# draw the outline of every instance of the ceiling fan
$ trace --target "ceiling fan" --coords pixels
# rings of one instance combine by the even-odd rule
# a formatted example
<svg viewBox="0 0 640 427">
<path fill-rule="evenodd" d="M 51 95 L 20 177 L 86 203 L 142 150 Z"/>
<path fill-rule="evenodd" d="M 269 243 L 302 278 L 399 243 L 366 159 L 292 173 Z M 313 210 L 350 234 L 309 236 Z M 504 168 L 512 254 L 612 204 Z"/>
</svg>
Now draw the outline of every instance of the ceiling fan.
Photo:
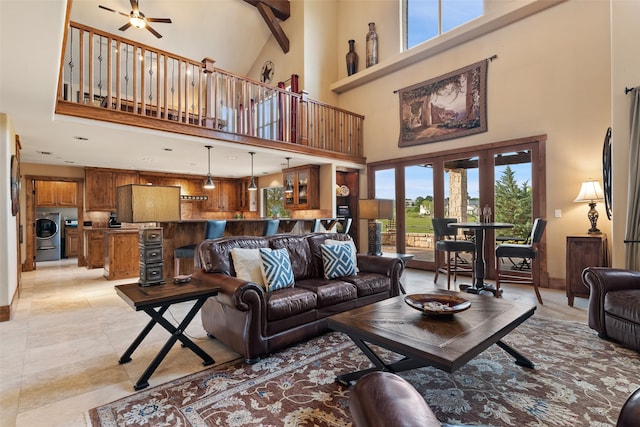
<svg viewBox="0 0 640 427">
<path fill-rule="evenodd" d="M 140 29 L 145 28 L 158 38 L 162 38 L 162 35 L 148 25 L 149 22 L 168 23 L 172 23 L 171 19 L 167 18 L 147 18 L 139 9 L 139 0 L 130 0 L 130 2 L 132 9 L 129 14 L 100 5 L 99 8 L 125 16 L 129 18 L 129 22 L 118 29 L 124 31 L 133 26 Z"/>
</svg>

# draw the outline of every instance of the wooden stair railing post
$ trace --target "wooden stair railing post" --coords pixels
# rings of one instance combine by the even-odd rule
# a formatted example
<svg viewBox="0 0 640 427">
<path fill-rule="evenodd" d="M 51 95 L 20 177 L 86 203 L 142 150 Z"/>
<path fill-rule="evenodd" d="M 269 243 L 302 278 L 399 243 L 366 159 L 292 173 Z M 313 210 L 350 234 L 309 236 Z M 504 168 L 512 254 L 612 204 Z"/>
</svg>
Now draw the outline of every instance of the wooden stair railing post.
<svg viewBox="0 0 640 427">
<path fill-rule="evenodd" d="M 297 97 L 291 97 L 291 124 L 290 122 L 291 129 L 291 133 L 290 142 L 297 143 L 297 127 L 298 119 L 297 121 L 298 111 L 298 101 Z M 296 74 L 291 74 L 291 92 L 298 94 L 299 92 L 299 76 Z"/>
<path fill-rule="evenodd" d="M 278 128 L 277 139 L 280 141 L 284 141 L 284 135 L 285 101 L 285 95 L 281 90 L 278 94 Z M 278 82 L 277 87 L 283 90 L 285 89 L 285 82 Z"/>
<path fill-rule="evenodd" d="M 215 105 L 213 104 L 212 93 L 213 95 L 212 79 L 212 75 L 215 70 L 213 65 L 215 61 L 210 58 L 204 58 L 202 61 L 203 67 L 203 71 L 205 74 L 206 84 L 204 104 L 205 104 L 205 127 L 210 128 L 214 128 L 214 119 L 213 114 Z"/>
</svg>

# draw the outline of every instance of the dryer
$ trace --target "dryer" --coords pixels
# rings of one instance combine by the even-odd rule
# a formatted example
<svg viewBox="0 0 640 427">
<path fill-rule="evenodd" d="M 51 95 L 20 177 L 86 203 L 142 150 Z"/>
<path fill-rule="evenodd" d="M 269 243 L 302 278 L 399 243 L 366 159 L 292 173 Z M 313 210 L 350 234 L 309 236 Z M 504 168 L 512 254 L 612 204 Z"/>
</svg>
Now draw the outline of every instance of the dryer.
<svg viewBox="0 0 640 427">
<path fill-rule="evenodd" d="M 36 218 L 36 261 L 42 261 L 59 260 L 61 256 L 60 217 L 60 213 L 37 213 Z"/>
</svg>

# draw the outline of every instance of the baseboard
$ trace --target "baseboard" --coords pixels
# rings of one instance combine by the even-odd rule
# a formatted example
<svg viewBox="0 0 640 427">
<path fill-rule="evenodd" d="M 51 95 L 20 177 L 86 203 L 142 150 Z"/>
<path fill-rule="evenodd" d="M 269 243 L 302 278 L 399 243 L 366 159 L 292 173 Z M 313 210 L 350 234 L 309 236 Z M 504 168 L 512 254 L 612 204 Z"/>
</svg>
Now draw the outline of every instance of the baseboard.
<svg viewBox="0 0 640 427">
<path fill-rule="evenodd" d="M 12 301 L 10 305 L 0 306 L 0 322 L 3 322 L 11 320 L 12 315 L 15 311 L 19 299 L 20 289 L 19 285 L 13 296 Z"/>
</svg>

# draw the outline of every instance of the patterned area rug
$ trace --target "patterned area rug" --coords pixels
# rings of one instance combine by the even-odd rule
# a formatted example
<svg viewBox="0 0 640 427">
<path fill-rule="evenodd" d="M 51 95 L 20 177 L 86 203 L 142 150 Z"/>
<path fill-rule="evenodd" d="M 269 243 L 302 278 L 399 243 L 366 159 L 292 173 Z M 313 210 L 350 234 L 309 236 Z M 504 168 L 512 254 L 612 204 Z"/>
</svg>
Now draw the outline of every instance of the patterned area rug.
<svg viewBox="0 0 640 427">
<path fill-rule="evenodd" d="M 531 318 L 503 339 L 534 361 L 536 368 L 531 370 L 514 365 L 512 358 L 495 345 L 451 375 L 434 368 L 420 368 L 400 374 L 419 390 L 442 422 L 507 426 L 614 426 L 620 409 L 630 394 L 640 386 L 640 354 L 598 338 L 587 326 L 579 323 Z M 276 354 L 254 365 L 247 365 L 240 361 L 229 362 L 90 410 L 89 417 L 93 426 L 349 426 L 348 391 L 334 382 L 336 375 L 372 366 L 368 360 L 345 335 L 332 332 Z"/>
</svg>

